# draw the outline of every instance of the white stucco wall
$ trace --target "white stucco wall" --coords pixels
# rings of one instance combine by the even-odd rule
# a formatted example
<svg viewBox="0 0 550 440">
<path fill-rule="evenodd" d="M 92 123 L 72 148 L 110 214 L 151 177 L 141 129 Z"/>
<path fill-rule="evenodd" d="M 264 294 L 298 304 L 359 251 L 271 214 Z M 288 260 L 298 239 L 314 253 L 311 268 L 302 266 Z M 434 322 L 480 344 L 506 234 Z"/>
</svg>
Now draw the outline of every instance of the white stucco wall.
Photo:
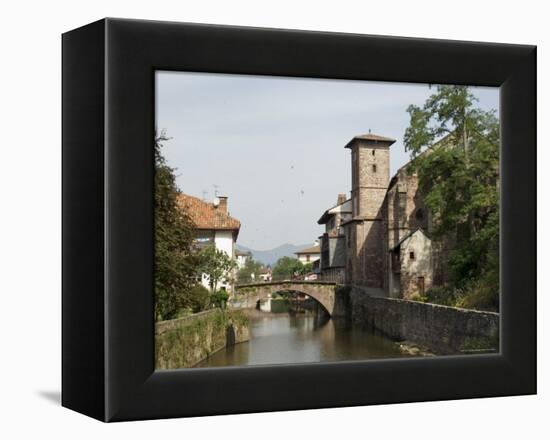
<svg viewBox="0 0 550 440">
<path fill-rule="evenodd" d="M 245 267 L 246 262 L 250 257 L 246 255 L 238 255 L 237 257 L 236 255 L 236 260 L 238 269 L 241 269 Z"/>
<path fill-rule="evenodd" d="M 304 264 L 311 263 L 315 261 L 320 259 L 320 254 L 309 254 L 310 256 L 309 262 L 307 259 L 307 255 L 305 254 L 299 254 L 297 257 L 299 261 L 303 263 Z"/>
<path fill-rule="evenodd" d="M 214 236 L 214 243 L 217 250 L 221 250 L 231 257 L 235 259 L 235 243 L 233 239 L 233 231 L 217 230 Z M 229 293 L 231 290 L 231 284 L 226 282 L 220 282 L 217 289 L 225 288 Z M 208 277 L 203 274 L 201 281 L 204 286 L 209 289 L 210 288 L 209 281 Z"/>
</svg>

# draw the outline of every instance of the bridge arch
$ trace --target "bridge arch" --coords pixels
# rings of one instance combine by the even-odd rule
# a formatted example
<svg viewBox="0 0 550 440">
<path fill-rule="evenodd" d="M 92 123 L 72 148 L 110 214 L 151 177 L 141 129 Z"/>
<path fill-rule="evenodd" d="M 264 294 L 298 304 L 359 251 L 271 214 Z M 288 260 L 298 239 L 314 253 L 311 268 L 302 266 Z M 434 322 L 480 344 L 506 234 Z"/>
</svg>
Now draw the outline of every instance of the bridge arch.
<svg viewBox="0 0 550 440">
<path fill-rule="evenodd" d="M 268 298 L 268 296 L 281 291 L 297 291 L 305 294 L 317 301 L 327 312 L 331 317 L 334 311 L 336 283 L 319 281 L 281 281 L 279 282 L 267 282 L 236 285 L 234 290 L 238 294 L 246 294 L 249 301 L 255 304 L 258 300 Z"/>
</svg>

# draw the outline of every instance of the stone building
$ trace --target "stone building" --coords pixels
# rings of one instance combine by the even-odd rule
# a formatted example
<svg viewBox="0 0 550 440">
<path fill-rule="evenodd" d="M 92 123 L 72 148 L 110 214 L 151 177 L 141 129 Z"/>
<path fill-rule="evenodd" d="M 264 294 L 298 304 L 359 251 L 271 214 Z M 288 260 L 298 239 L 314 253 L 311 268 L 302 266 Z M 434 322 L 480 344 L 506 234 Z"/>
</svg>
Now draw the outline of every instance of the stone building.
<svg viewBox="0 0 550 440">
<path fill-rule="evenodd" d="M 430 214 L 418 189 L 418 176 L 412 172 L 408 163 L 399 169 L 391 179 L 389 173 L 390 147 L 396 140 L 369 133 L 356 136 L 344 147 L 351 151 L 351 199 L 342 201 L 342 206 L 350 206 L 349 210 L 343 210 L 336 229 L 328 222 L 337 221 L 332 208 L 326 211 L 317 223 L 326 224 L 326 230 L 321 239 L 321 275 L 323 279 L 330 279 L 331 268 L 334 260 L 345 263 L 339 269 L 343 275 L 342 283 L 366 287 L 373 295 L 407 298 L 414 294 L 422 295 L 439 280 L 443 280 L 443 268 L 436 266 L 437 257 L 441 251 L 440 246 L 430 238 L 431 224 Z M 331 261 L 331 238 L 336 249 L 343 242 L 342 252 L 333 252 Z"/>
<path fill-rule="evenodd" d="M 337 200 L 336 205 L 326 210 L 318 221 L 318 224 L 325 225 L 325 232 L 319 237 L 321 254 L 320 265 L 320 275 L 323 280 L 344 283 L 345 279 L 346 253 L 346 242 L 342 224 L 352 218 L 351 199 L 346 199 L 346 194 L 339 194 Z"/>
<path fill-rule="evenodd" d="M 382 295 L 387 291 L 388 280 L 387 233 L 387 214 L 384 208 L 389 179 L 389 148 L 396 141 L 392 139 L 368 133 L 364 135 L 355 136 L 345 147 L 351 150 L 351 173 L 352 181 L 351 190 L 352 218 L 342 224 L 346 239 L 346 272 L 345 276 L 347 284 L 358 285 L 371 289 L 374 293 Z"/>
<path fill-rule="evenodd" d="M 392 297 L 409 297 L 414 294 L 424 295 L 425 291 L 431 287 L 433 283 L 434 262 L 433 245 L 430 235 L 431 228 L 429 212 L 418 189 L 418 176 L 409 169 L 409 163 L 398 170 L 389 183 L 385 203 L 385 209 L 387 213 L 388 243 L 388 294 Z"/>
</svg>

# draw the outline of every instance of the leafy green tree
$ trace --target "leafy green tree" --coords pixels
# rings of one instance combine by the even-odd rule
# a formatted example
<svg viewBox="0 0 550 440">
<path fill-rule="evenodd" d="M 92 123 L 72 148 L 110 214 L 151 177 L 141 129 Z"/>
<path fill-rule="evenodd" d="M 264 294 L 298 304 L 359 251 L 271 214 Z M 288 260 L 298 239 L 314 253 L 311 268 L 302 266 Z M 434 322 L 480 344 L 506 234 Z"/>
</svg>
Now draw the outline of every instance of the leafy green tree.
<svg viewBox="0 0 550 440">
<path fill-rule="evenodd" d="M 227 302 L 229 298 L 229 294 L 224 290 L 219 289 L 210 294 L 210 301 L 213 305 L 222 309 L 225 309 L 226 307 Z"/>
<path fill-rule="evenodd" d="M 244 266 L 238 271 L 237 276 L 237 282 L 242 284 L 249 283 L 254 280 L 254 281 L 258 281 L 260 273 L 263 268 L 262 263 L 256 261 L 251 258 L 248 258 Z"/>
<path fill-rule="evenodd" d="M 274 281 L 284 280 L 287 279 L 291 279 L 295 276 L 302 274 L 304 269 L 304 266 L 298 259 L 286 256 L 285 256 L 278 259 L 273 269 L 272 273 L 272 277 Z"/>
<path fill-rule="evenodd" d="M 178 207 L 177 198 L 179 191 L 175 182 L 174 170 L 167 165 L 161 151 L 162 143 L 168 140 L 164 132 L 155 138 L 154 147 L 155 169 L 155 189 L 154 193 L 155 225 L 155 315 L 157 320 L 166 319 L 171 319 L 176 316 L 179 310 L 187 308 L 193 309 L 192 287 L 196 284 L 196 260 L 193 249 L 194 225 L 188 214 Z"/>
<path fill-rule="evenodd" d="M 313 263 L 310 262 L 310 263 L 303 264 L 301 269 L 299 272 L 300 275 L 305 275 L 313 271 Z"/>
<path fill-rule="evenodd" d="M 198 255 L 199 261 L 199 271 L 208 276 L 210 285 L 213 292 L 217 292 L 219 282 L 230 282 L 233 272 L 236 267 L 236 263 L 234 259 L 229 256 L 226 252 L 215 248 L 215 246 L 207 246 L 200 251 Z"/>
<path fill-rule="evenodd" d="M 449 240 L 453 244 L 448 263 L 452 273 L 454 287 L 467 292 L 482 291 L 479 308 L 498 308 L 499 199 L 498 195 L 499 177 L 499 124 L 494 111 L 487 112 L 475 107 L 476 98 L 466 86 L 437 86 L 436 92 L 429 97 L 423 107 L 411 105 L 407 110 L 410 116 L 410 124 L 405 133 L 404 143 L 412 158 L 411 171 L 418 174 L 420 190 L 433 217 L 433 231 L 436 238 Z"/>
</svg>

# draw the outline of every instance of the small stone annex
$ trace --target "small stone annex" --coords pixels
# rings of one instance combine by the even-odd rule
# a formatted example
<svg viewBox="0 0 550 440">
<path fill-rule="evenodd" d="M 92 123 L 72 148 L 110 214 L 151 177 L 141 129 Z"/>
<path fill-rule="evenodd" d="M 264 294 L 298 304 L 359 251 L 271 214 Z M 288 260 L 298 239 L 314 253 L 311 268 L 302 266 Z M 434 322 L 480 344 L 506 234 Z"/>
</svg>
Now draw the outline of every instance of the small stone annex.
<svg viewBox="0 0 550 440">
<path fill-rule="evenodd" d="M 346 199 L 345 194 L 338 195 L 337 204 L 324 212 L 317 223 L 325 225 L 325 233 L 320 236 L 321 258 L 321 279 L 367 288 L 373 295 L 397 298 L 409 298 L 415 294 L 424 295 L 426 290 L 445 281 L 445 267 L 439 263 L 445 246 L 433 240 L 430 213 L 418 188 L 418 177 L 410 168 L 410 162 L 401 167 L 391 179 L 389 173 L 390 147 L 396 140 L 369 133 L 356 136 L 348 142 L 345 148 L 351 151 L 351 197 Z"/>
</svg>

